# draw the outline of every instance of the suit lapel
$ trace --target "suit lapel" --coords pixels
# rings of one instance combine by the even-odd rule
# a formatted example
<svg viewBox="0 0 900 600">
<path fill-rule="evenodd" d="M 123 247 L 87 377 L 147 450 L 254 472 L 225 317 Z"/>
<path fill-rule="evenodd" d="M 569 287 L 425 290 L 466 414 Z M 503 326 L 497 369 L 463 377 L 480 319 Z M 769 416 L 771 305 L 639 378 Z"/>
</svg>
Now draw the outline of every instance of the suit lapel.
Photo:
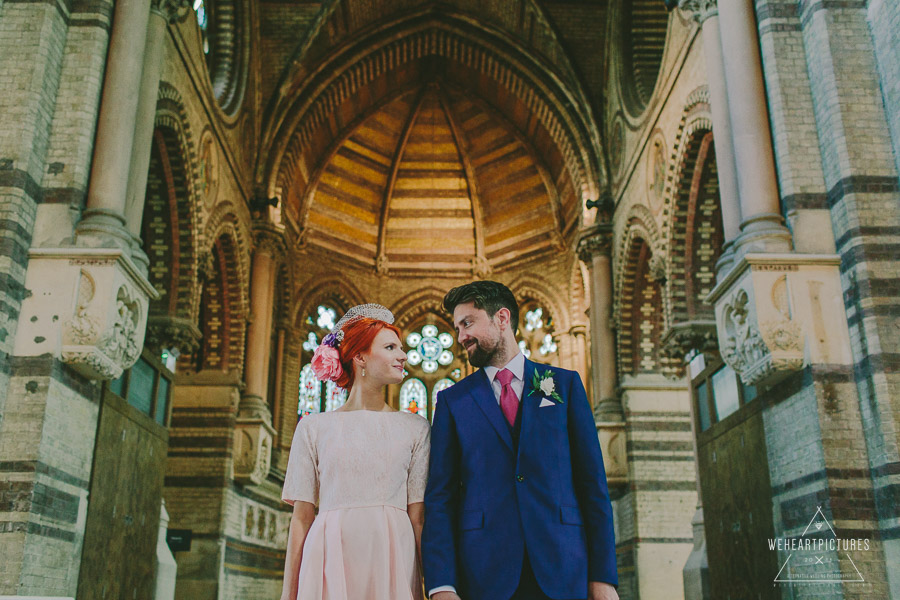
<svg viewBox="0 0 900 600">
<path fill-rule="evenodd" d="M 477 404 L 500 437 L 512 452 L 513 448 L 513 443 L 510 429 L 495 397 L 487 374 L 481 369 L 476 375 L 478 381 L 470 391 L 470 395 L 474 398 Z"/>
<path fill-rule="evenodd" d="M 538 407 L 541 400 L 541 394 L 530 394 L 532 387 L 532 382 L 536 366 L 534 362 L 526 359 L 524 373 L 524 384 L 520 408 L 522 412 L 521 423 L 521 428 L 518 447 L 521 454 L 522 448 L 528 441 L 533 434 L 534 425 L 536 423 Z"/>
</svg>

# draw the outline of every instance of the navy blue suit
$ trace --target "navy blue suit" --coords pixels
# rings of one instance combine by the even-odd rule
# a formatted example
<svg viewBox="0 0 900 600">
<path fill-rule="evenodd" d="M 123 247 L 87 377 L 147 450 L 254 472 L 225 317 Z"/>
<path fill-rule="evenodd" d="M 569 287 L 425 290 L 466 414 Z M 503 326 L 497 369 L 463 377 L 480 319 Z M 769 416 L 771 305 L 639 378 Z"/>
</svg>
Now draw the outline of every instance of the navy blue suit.
<svg viewBox="0 0 900 600">
<path fill-rule="evenodd" d="M 552 598 L 569 599 L 587 598 L 589 580 L 617 584 L 613 520 L 602 457 L 593 416 L 578 373 L 537 364 L 540 373 L 551 370 L 562 403 L 540 407 L 544 393 L 530 394 L 535 363 L 526 360 L 518 427 L 511 428 L 503 415 L 483 369 L 439 394 L 432 427 L 430 472 L 425 497 L 425 522 L 422 541 L 426 591 L 452 584 L 464 600 L 509 600 L 519 585 L 526 550 L 536 580 L 544 594 Z"/>
</svg>

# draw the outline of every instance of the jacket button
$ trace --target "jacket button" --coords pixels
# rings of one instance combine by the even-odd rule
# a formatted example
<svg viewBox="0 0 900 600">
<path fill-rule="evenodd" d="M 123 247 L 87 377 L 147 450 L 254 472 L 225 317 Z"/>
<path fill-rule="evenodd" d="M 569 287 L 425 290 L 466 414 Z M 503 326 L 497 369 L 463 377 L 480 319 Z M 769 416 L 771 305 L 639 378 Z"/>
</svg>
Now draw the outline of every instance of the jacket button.
<svg viewBox="0 0 900 600">
<path fill-rule="evenodd" d="M 516 480 L 519 482 L 523 482 L 525 478 L 524 477 L 523 475 L 519 474 L 516 476 Z"/>
</svg>

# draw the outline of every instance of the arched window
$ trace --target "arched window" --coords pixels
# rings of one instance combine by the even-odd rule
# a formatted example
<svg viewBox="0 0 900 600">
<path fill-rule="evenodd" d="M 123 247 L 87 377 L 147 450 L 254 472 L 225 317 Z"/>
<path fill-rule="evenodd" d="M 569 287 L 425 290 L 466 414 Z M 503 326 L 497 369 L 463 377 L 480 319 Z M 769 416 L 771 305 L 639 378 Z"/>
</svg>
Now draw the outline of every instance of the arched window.
<svg viewBox="0 0 900 600">
<path fill-rule="evenodd" d="M 324 384 L 316 379 L 310 363 L 314 352 L 323 338 L 327 335 L 334 326 L 337 319 L 337 310 L 328 304 L 321 304 L 305 319 L 306 333 L 305 340 L 302 345 L 302 359 L 304 365 L 301 370 L 299 385 L 299 396 L 298 415 L 300 419 L 311 413 L 325 412 L 337 409 L 345 403 L 347 398 L 347 391 L 339 387 L 333 382 L 328 382 Z"/>
<path fill-rule="evenodd" d="M 418 330 L 410 333 L 406 336 L 408 378 L 401 387 L 400 396 L 400 408 L 421 415 L 429 420 L 433 418 L 435 402 L 438 392 L 452 385 L 462 377 L 463 360 L 454 354 L 455 338 L 447 331 L 443 331 L 434 323 L 427 323 Z M 409 409 L 408 404 L 411 391 L 415 389 L 416 411 Z"/>
<path fill-rule="evenodd" d="M 428 418 L 428 413 L 427 390 L 425 385 L 419 378 L 411 378 L 406 380 L 401 387 L 400 394 L 400 410 Z"/>
<path fill-rule="evenodd" d="M 199 30 L 200 30 L 202 47 L 204 55 L 209 56 L 208 14 L 207 8 L 204 0 L 195 0 L 193 6 Z"/>
<path fill-rule="evenodd" d="M 520 313 L 519 335 L 520 337 L 519 346 L 523 354 L 531 360 L 550 363 L 556 361 L 558 348 L 553 329 L 554 325 L 552 317 L 547 310 L 534 300 L 527 301 L 523 303 Z"/>
</svg>

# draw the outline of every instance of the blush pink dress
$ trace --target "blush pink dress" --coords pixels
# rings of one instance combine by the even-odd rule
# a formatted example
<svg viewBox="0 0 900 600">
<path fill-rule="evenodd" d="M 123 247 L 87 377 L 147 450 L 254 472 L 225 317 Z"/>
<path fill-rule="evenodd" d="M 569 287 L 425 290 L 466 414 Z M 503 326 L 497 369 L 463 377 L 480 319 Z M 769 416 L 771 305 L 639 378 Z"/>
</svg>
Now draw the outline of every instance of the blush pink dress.
<svg viewBox="0 0 900 600">
<path fill-rule="evenodd" d="M 298 424 L 292 444 L 282 497 L 285 502 L 305 501 L 318 505 L 318 513 L 307 535 L 303 550 L 299 575 L 298 600 L 423 600 L 422 584 L 417 565 L 414 533 L 406 505 L 423 501 L 427 477 L 430 445 L 430 424 L 420 416 L 402 412 L 381 412 L 358 410 L 308 415 Z"/>
</svg>

